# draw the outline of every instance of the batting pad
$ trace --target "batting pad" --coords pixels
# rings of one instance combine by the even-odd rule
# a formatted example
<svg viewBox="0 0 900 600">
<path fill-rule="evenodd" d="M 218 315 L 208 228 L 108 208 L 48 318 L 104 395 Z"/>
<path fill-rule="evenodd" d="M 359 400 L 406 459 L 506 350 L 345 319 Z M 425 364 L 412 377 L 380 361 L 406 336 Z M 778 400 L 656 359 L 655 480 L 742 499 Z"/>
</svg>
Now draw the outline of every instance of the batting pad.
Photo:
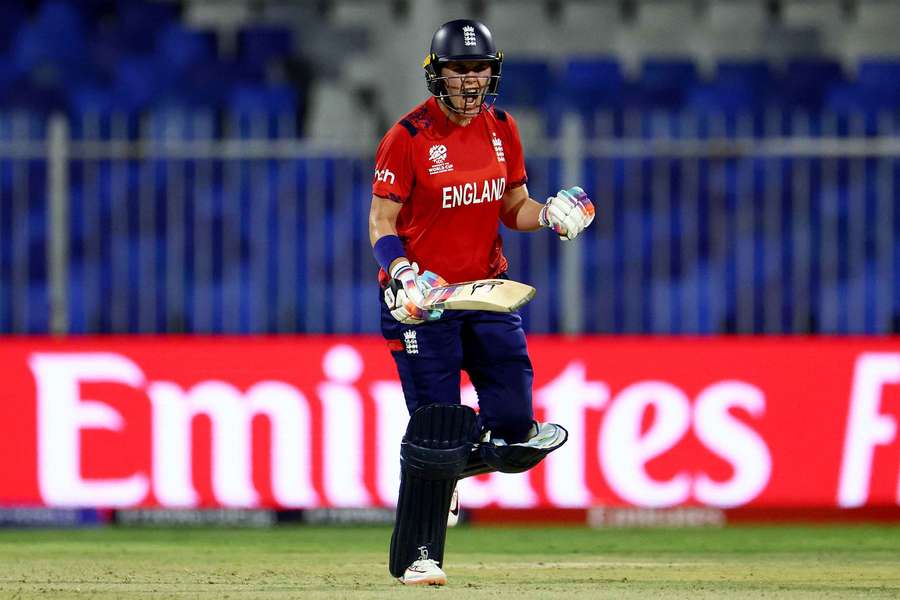
<svg viewBox="0 0 900 600">
<path fill-rule="evenodd" d="M 433 559 L 442 565 L 449 507 L 452 492 L 478 437 L 475 411 L 466 406 L 433 404 L 418 409 L 411 417 L 401 445 L 401 479 L 394 530 L 391 539 L 389 569 L 393 577 L 400 577 L 411 563 L 421 558 Z"/>
</svg>

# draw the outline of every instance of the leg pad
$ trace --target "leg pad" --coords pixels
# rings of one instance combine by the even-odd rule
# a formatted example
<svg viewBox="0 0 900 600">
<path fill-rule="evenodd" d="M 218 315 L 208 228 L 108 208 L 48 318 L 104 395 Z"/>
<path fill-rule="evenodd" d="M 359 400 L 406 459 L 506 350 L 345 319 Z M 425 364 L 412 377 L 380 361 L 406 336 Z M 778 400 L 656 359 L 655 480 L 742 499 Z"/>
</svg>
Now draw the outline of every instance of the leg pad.
<svg viewBox="0 0 900 600">
<path fill-rule="evenodd" d="M 390 553 L 390 573 L 399 578 L 411 563 L 420 558 L 430 558 L 442 564 L 449 506 L 451 494 L 477 441 L 476 413 L 467 406 L 434 404 L 419 408 L 411 417 L 401 445 L 401 483 Z"/>
</svg>

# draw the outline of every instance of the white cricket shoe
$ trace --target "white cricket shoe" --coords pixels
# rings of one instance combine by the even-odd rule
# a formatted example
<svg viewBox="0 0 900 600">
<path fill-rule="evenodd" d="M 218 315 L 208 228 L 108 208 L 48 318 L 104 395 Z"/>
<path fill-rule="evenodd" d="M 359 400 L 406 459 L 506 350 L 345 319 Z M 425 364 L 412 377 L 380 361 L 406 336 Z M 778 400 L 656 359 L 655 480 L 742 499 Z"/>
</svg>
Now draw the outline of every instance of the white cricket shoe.
<svg viewBox="0 0 900 600">
<path fill-rule="evenodd" d="M 421 558 L 413 562 L 406 570 L 403 576 L 398 580 L 405 585 L 435 585 L 439 586 L 446 585 L 447 581 L 446 575 L 434 559 Z"/>
<path fill-rule="evenodd" d="M 447 525 L 449 527 L 453 527 L 458 524 L 460 512 L 459 503 L 458 492 L 457 488 L 454 488 L 451 498 L 448 516 Z"/>
</svg>

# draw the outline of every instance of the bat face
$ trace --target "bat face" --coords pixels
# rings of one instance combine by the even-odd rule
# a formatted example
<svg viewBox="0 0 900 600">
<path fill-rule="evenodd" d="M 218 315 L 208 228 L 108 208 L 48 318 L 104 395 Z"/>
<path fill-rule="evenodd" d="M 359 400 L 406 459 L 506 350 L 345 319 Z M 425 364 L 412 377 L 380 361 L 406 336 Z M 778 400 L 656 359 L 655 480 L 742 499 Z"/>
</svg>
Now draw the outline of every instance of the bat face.
<svg viewBox="0 0 900 600">
<path fill-rule="evenodd" d="M 513 312 L 533 298 L 536 290 L 531 286 L 510 280 L 500 279 L 486 279 L 447 285 L 435 288 L 428 293 L 425 300 L 425 307 L 429 309 L 460 310 L 483 310 L 495 312 Z"/>
</svg>

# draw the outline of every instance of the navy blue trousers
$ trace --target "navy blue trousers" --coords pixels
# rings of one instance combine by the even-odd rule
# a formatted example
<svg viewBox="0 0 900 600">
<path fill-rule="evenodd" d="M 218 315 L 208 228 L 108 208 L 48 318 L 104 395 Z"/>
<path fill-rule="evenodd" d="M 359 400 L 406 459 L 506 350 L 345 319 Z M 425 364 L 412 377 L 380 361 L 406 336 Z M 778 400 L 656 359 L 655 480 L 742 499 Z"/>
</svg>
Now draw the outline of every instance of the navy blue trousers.
<svg viewBox="0 0 900 600">
<path fill-rule="evenodd" d="M 478 394 L 479 424 L 484 429 L 490 429 L 494 437 L 500 437 L 511 443 L 524 440 L 531 426 L 533 417 L 532 398 L 533 368 L 528 354 L 521 318 L 518 313 L 496 313 L 481 311 L 445 311 L 439 320 L 415 325 L 406 325 L 395 320 L 381 300 L 381 328 L 396 363 L 408 410 L 412 414 L 418 407 L 434 403 L 460 404 L 461 371 L 466 371 Z"/>
</svg>

